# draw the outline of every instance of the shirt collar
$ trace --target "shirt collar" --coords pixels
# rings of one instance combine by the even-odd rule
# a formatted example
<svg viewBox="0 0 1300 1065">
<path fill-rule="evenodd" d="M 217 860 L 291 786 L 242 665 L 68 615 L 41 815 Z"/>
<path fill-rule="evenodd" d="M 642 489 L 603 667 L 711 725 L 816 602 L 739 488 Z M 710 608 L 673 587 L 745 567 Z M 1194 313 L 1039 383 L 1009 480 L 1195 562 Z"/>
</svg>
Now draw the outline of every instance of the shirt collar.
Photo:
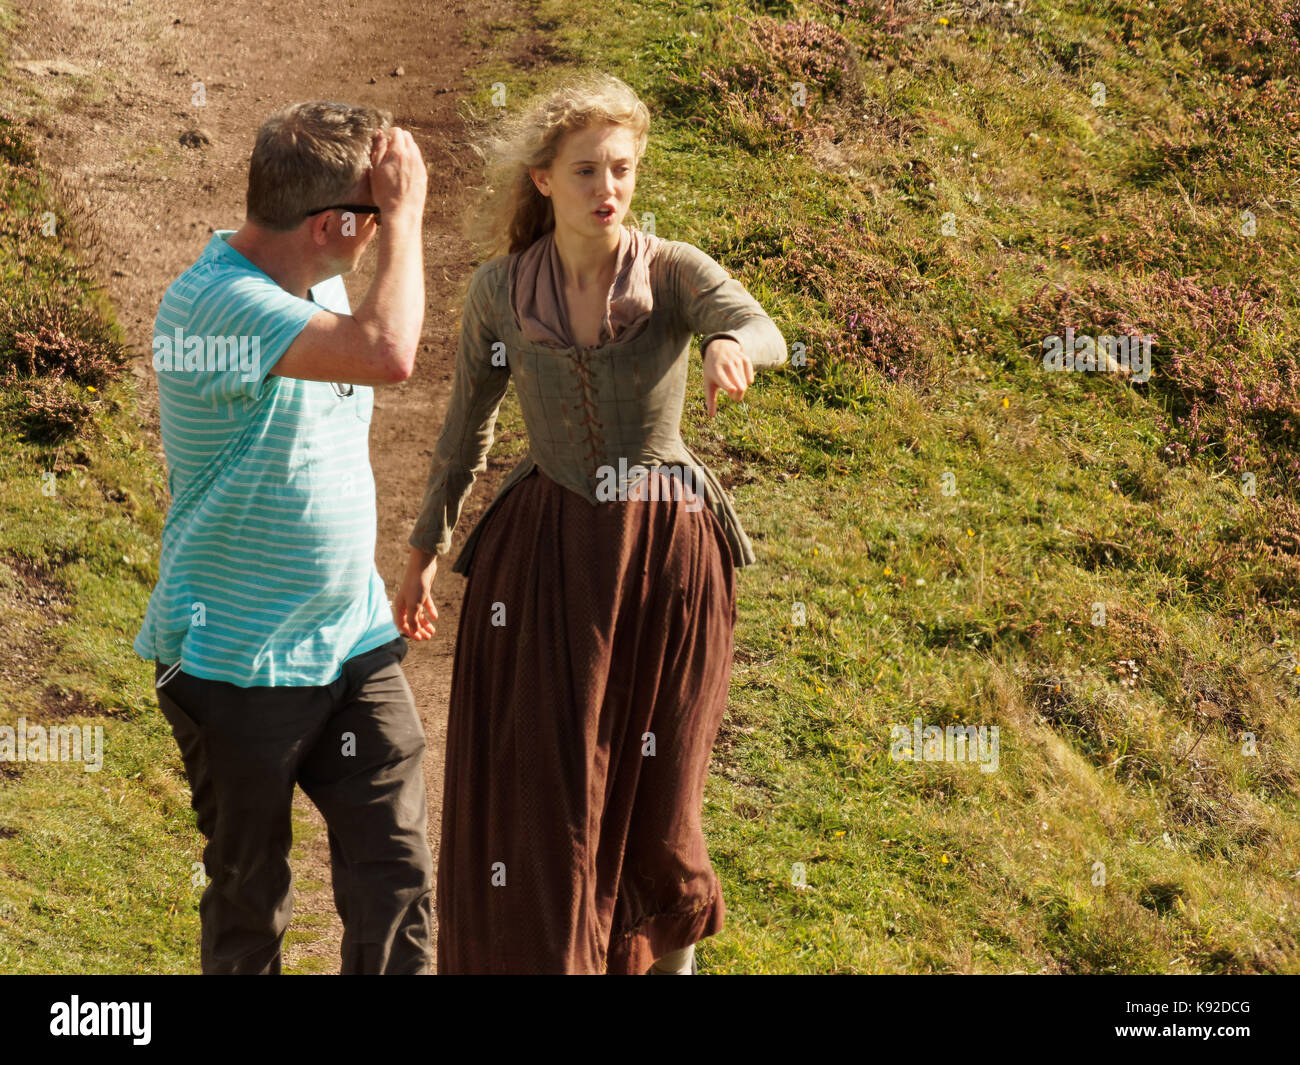
<svg viewBox="0 0 1300 1065">
<path fill-rule="evenodd" d="M 229 239 L 237 230 L 223 229 L 214 231 L 204 251 L 204 256 L 223 260 L 239 267 L 254 271 L 274 282 L 267 274 L 228 243 Z M 308 290 L 307 300 L 315 303 L 314 290 L 332 279 L 328 279 Z"/>
</svg>

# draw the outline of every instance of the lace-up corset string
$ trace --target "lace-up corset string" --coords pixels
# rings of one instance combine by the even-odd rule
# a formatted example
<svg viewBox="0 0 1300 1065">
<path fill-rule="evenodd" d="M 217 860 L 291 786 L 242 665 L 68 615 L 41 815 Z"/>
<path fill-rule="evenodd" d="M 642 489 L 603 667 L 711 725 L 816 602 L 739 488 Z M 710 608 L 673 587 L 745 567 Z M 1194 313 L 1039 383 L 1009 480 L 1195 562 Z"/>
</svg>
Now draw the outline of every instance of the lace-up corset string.
<svg viewBox="0 0 1300 1065">
<path fill-rule="evenodd" d="M 591 349 L 576 346 L 573 350 L 582 394 L 582 410 L 579 422 L 586 430 L 588 473 L 589 478 L 596 480 L 598 466 L 605 447 L 603 427 L 598 416 L 598 408 L 595 402 L 589 357 Z"/>
</svg>

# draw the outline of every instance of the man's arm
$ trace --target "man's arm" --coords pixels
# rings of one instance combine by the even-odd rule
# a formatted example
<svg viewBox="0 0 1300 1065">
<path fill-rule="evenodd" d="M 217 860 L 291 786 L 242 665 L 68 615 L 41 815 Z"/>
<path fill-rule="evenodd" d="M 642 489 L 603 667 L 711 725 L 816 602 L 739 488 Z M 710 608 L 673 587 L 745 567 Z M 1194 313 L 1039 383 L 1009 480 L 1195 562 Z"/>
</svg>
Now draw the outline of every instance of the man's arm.
<svg viewBox="0 0 1300 1065">
<path fill-rule="evenodd" d="M 365 298 L 352 316 L 340 315 L 323 309 L 314 315 L 270 372 L 278 375 L 309 380 L 371 385 L 393 384 L 408 379 L 412 373 L 424 316 L 425 299 L 422 260 L 422 220 L 427 174 L 418 148 L 408 132 L 395 127 L 375 147 L 375 162 L 371 170 L 371 188 L 384 220 L 377 236 L 378 260 L 375 278 Z"/>
</svg>

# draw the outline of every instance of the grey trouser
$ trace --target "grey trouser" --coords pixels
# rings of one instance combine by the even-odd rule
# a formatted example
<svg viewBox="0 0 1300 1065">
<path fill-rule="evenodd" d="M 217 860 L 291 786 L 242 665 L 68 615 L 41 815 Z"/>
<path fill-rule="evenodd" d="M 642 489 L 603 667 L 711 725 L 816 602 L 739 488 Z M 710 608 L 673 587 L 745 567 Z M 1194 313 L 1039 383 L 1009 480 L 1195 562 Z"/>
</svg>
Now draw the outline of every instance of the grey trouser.
<svg viewBox="0 0 1300 1065">
<path fill-rule="evenodd" d="M 426 738 L 400 664 L 407 651 L 406 639 L 401 638 L 345 661 L 340 678 L 326 686 L 246 688 L 176 672 L 157 692 L 160 708 L 172 727 L 190 784 L 199 828 L 207 840 L 203 863 L 208 882 L 200 902 L 202 971 L 206 973 L 279 974 L 282 944 L 292 910 L 291 809 L 294 784 L 299 783 L 327 821 L 335 903 L 343 924 L 342 973 L 428 974 L 432 966 L 432 859 L 426 836 L 426 793 L 422 764 Z M 156 679 L 169 667 L 156 663 Z"/>
</svg>

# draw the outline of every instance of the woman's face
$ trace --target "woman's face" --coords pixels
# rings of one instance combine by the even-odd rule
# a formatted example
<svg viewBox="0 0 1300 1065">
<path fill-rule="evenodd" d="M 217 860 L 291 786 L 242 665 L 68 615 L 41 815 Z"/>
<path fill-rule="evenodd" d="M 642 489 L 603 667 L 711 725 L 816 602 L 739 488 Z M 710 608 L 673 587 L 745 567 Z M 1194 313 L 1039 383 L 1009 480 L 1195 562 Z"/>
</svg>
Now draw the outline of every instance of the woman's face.
<svg viewBox="0 0 1300 1065">
<path fill-rule="evenodd" d="M 616 233 L 629 209 L 636 178 L 636 143 L 632 131 L 624 126 L 608 123 L 573 131 L 562 140 L 555 162 L 547 169 L 533 168 L 530 172 L 539 190 L 552 199 L 557 229 L 565 229 L 582 238 L 596 238 L 603 234 Z"/>
</svg>

